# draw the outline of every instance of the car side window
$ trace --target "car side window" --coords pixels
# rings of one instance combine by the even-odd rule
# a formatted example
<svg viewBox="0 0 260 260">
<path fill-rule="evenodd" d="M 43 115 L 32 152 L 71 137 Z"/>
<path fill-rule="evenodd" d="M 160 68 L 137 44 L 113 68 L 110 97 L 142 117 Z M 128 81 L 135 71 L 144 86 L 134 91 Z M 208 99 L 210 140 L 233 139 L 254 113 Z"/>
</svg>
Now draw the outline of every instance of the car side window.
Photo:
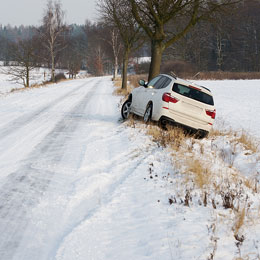
<svg viewBox="0 0 260 260">
<path fill-rule="evenodd" d="M 163 83 L 160 87 L 161 89 L 166 87 L 170 84 L 171 80 L 172 79 L 170 79 L 166 77 L 165 76 L 165 81 Z"/>
<path fill-rule="evenodd" d="M 161 87 L 164 83 L 166 79 L 164 76 L 160 76 L 162 77 L 155 83 L 154 88 L 156 89 L 160 89 Z"/>
<path fill-rule="evenodd" d="M 167 77 L 166 76 L 162 76 L 155 84 L 154 88 L 156 89 L 160 89 L 164 88 L 168 86 L 171 80 Z"/>
<path fill-rule="evenodd" d="M 155 84 L 158 83 L 156 82 L 160 80 L 161 76 L 158 76 L 154 78 L 148 83 L 148 86 L 147 84 L 148 88 L 151 87 L 155 88 Z"/>
</svg>

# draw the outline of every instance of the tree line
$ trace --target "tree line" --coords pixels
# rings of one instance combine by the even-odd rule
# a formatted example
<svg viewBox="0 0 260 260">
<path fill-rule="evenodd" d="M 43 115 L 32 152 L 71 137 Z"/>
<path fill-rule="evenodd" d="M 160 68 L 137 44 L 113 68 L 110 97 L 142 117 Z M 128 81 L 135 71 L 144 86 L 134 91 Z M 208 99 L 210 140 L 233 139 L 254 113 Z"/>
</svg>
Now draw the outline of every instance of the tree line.
<svg viewBox="0 0 260 260">
<path fill-rule="evenodd" d="M 98 0 L 99 21 L 95 23 L 88 21 L 83 25 L 67 25 L 64 18 L 64 12 L 60 3 L 49 0 L 42 19 L 42 23 L 39 27 L 27 26 L 13 27 L 0 25 L 0 58 L 7 65 L 18 65 L 9 70 L 15 80 L 21 80 L 25 86 L 29 86 L 30 72 L 34 67 L 51 67 L 51 80 L 55 82 L 55 68 L 62 68 L 68 70 L 70 77 L 74 77 L 80 69 L 85 69 L 90 73 L 98 76 L 113 72 L 115 78 L 120 69 L 123 79 L 121 88 L 126 88 L 129 58 L 146 55 L 151 57 L 151 63 L 146 67 L 140 65 L 135 67 L 136 71 L 149 72 L 149 79 L 161 72 L 178 71 L 178 65 L 182 64 L 186 70 L 190 68 L 194 71 L 210 71 L 214 70 L 231 71 L 260 71 L 260 2 L 256 0 L 221 0 L 217 1 L 193 0 Z"/>
</svg>

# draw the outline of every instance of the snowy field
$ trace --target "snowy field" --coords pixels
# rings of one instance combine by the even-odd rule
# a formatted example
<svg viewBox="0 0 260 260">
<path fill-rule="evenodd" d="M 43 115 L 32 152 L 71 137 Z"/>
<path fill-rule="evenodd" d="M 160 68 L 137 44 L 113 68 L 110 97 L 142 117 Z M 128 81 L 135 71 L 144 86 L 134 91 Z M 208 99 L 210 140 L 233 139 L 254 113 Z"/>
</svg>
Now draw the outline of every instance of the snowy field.
<svg viewBox="0 0 260 260">
<path fill-rule="evenodd" d="M 224 127 L 230 127 L 234 129 L 241 130 L 245 130 L 256 137 L 260 140 L 260 116 L 258 116 L 260 112 L 260 104 L 259 100 L 260 96 L 260 80 L 225 80 L 221 81 L 194 81 L 198 84 L 209 88 L 212 92 L 215 100 L 215 104 L 217 108 L 217 126 L 221 128 Z"/>
<path fill-rule="evenodd" d="M 258 186 L 260 170 L 259 151 L 252 152 L 238 143 L 234 144 L 232 136 L 217 136 L 202 140 L 187 139 L 177 152 L 161 147 L 146 134 L 147 126 L 138 121 L 131 127 L 120 119 L 120 97 L 112 96 L 113 90 L 111 77 L 101 77 L 68 81 L 41 88 L 7 94 L 0 96 L 0 260 L 7 260 L 87 260 L 120 260 L 217 259 L 221 260 L 240 259 L 259 259 L 260 233 L 260 207 Z M 206 81 L 198 83 L 211 89 L 214 95 L 217 111 L 216 128 L 221 129 L 232 127 L 238 131 L 243 129 L 260 140 L 259 125 L 260 106 L 258 99 L 260 95 L 260 81 Z M 208 164 L 208 174 L 213 181 L 211 186 L 196 187 L 196 178 L 188 174 L 187 164 L 198 159 Z M 229 202 L 235 207 L 228 207 Z M 227 195 L 233 201 L 228 201 Z"/>
<path fill-rule="evenodd" d="M 12 81 L 10 81 L 11 77 L 10 76 L 3 73 L 3 71 L 8 71 L 8 67 L 6 67 L 0 66 L 0 95 L 3 94 L 5 94 L 15 89 L 19 89 L 25 87 L 21 84 L 18 84 Z M 30 84 L 39 84 L 43 82 L 44 81 L 50 80 L 50 71 L 49 69 L 39 68 L 40 69 L 35 69 L 32 71 L 32 75 L 33 75 L 31 79 Z"/>
<path fill-rule="evenodd" d="M 23 82 L 19 80 L 19 84 L 13 81 L 11 81 L 11 76 L 6 74 L 7 73 L 10 67 L 4 66 L 2 66 L 2 62 L 0 60 L 0 95 L 2 95 L 10 92 L 13 90 L 24 88 L 24 87 L 21 83 Z M 51 73 L 50 69 L 46 68 L 35 68 L 35 69 L 31 71 L 30 85 L 39 84 L 40 84 L 51 79 Z M 77 78 L 83 78 L 87 76 L 87 75 L 86 71 L 81 71 L 77 74 Z M 68 72 L 65 70 L 60 70 L 56 69 L 56 73 L 64 73 L 67 78 L 68 78 Z"/>
</svg>

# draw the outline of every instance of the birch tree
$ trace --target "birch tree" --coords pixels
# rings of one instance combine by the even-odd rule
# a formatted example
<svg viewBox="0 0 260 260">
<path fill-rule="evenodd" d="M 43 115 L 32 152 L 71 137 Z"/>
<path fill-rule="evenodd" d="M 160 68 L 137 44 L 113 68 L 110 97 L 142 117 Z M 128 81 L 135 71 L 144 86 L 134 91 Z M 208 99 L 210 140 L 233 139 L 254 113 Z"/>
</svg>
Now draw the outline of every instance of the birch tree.
<svg viewBox="0 0 260 260">
<path fill-rule="evenodd" d="M 49 0 L 47 4 L 47 8 L 43 17 L 43 23 L 40 29 L 40 34 L 42 39 L 43 45 L 47 50 L 49 54 L 50 58 L 51 68 L 51 79 L 53 83 L 55 80 L 55 68 L 56 60 L 58 53 L 64 49 L 64 44 L 62 39 L 67 28 L 64 21 L 64 12 L 61 7 L 61 3 L 57 1 L 53 2 L 52 0 Z"/>
<path fill-rule="evenodd" d="M 122 46 L 121 42 L 119 38 L 119 35 L 118 31 L 114 28 L 113 27 L 110 31 L 111 37 L 111 41 L 110 39 L 109 43 L 111 46 L 113 52 L 114 62 L 114 73 L 113 77 L 114 79 L 117 78 L 118 73 L 119 61 L 119 55 L 121 51 Z"/>
<path fill-rule="evenodd" d="M 114 66 L 113 73 L 113 79 L 117 78 L 118 74 L 119 63 L 120 55 L 122 52 L 122 43 L 118 29 L 116 27 L 107 25 L 106 23 L 100 23 L 101 27 L 101 32 L 100 38 L 104 41 L 105 45 L 108 45 L 110 52 L 111 50 L 113 61 L 113 68 Z M 106 48 L 107 50 L 108 52 L 108 48 Z"/>
</svg>

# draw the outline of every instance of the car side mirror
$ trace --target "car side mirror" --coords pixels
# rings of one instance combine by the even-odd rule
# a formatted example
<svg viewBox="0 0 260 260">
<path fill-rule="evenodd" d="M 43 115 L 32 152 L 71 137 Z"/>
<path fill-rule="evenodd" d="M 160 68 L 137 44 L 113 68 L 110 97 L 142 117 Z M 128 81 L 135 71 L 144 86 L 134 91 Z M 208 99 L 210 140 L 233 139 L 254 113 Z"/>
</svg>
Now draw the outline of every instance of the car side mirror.
<svg viewBox="0 0 260 260">
<path fill-rule="evenodd" d="M 139 79 L 139 85 L 142 86 L 146 88 L 147 86 L 147 82 L 146 81 L 141 79 L 140 81 Z"/>
</svg>

